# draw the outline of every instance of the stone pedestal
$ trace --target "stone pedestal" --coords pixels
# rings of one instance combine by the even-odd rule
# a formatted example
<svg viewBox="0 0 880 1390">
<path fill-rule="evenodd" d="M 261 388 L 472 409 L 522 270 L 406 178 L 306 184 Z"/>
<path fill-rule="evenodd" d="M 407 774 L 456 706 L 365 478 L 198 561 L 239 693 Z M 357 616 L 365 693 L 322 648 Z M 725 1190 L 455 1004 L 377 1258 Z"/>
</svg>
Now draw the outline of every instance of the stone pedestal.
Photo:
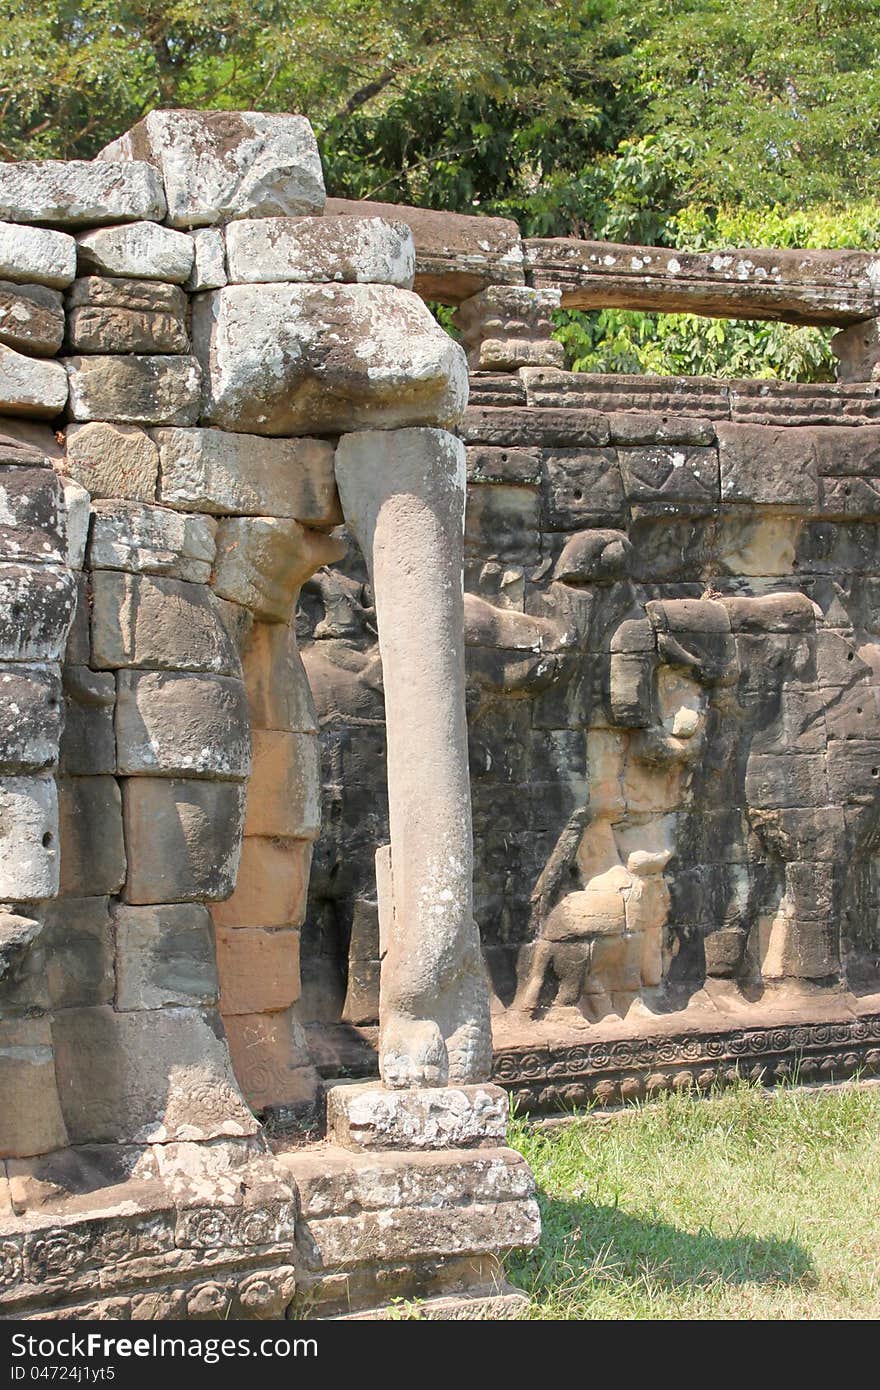
<svg viewBox="0 0 880 1390">
<path fill-rule="evenodd" d="M 340 1083 L 327 1086 L 328 1146 L 282 1154 L 278 1160 L 299 1191 L 300 1217 L 297 1228 L 297 1300 L 292 1311 L 299 1316 L 369 1318 L 388 1317 L 392 1300 L 403 1298 L 416 1316 L 431 1318 L 508 1318 L 521 1312 L 525 1297 L 506 1283 L 499 1258 L 507 1251 L 536 1244 L 541 1230 L 533 1178 L 523 1158 L 505 1146 L 508 1101 L 505 1093 L 493 1085 L 389 1091 L 376 1083 Z"/>
<path fill-rule="evenodd" d="M 562 367 L 564 362 L 564 346 L 552 339 L 552 313 L 560 307 L 561 295 L 558 290 L 507 286 L 492 286 L 462 303 L 455 314 L 455 326 L 461 331 L 470 369 L 474 371 L 514 371 L 521 367 Z"/>
</svg>

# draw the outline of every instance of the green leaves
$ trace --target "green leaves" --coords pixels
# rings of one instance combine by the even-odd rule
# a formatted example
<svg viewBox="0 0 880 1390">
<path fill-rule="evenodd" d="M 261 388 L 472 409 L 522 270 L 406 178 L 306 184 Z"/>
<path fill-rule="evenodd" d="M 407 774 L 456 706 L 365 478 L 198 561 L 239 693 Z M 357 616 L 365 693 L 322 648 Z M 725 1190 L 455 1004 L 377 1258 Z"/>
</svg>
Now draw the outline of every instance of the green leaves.
<svg viewBox="0 0 880 1390">
<path fill-rule="evenodd" d="M 0 158 L 90 156 L 156 105 L 305 111 L 316 128 L 331 194 L 515 217 L 526 235 L 571 235 L 697 249 L 747 245 L 877 247 L 880 233 L 880 0 L 663 0 L 536 0 L 526 7 L 501 0 L 157 0 L 6 0 L 0 39 Z M 558 332 L 570 363 L 582 370 L 710 372 L 824 381 L 833 373 L 827 333 L 767 324 L 709 322 L 678 315 L 606 313 L 562 315 Z"/>
<path fill-rule="evenodd" d="M 791 381 L 834 381 L 834 359 L 829 346 L 831 331 L 758 321 L 707 319 L 688 314 L 655 314 L 609 309 L 593 313 L 562 311 L 556 315 L 557 328 L 554 337 L 565 345 L 567 367 L 573 371 L 693 376 L 704 375 L 732 378 L 774 378 Z"/>
</svg>

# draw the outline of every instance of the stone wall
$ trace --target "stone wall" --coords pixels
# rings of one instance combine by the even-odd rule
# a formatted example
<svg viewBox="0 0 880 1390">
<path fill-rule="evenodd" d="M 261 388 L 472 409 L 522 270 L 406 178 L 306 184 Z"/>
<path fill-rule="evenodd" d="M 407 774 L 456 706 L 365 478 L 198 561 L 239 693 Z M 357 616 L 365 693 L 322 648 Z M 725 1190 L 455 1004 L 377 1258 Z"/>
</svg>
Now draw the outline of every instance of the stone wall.
<svg viewBox="0 0 880 1390">
<path fill-rule="evenodd" d="M 155 112 L 91 162 L 0 165 L 0 710 L 0 1223 L 0 1309 L 13 1316 L 267 1317 L 316 1304 L 333 1314 L 415 1289 L 464 1307 L 498 1298 L 501 1249 L 537 1238 L 530 1174 L 485 1117 L 505 1109 L 495 1087 L 454 1092 L 455 1112 L 474 1116 L 468 1133 L 437 1132 L 452 1166 L 440 1164 L 451 1204 L 474 1202 L 469 1221 L 437 1224 L 431 1165 L 432 1099 L 382 1144 L 386 1157 L 363 1156 L 350 1125 L 322 1144 L 324 1100 L 300 1019 L 300 933 L 321 806 L 317 720 L 293 619 L 303 582 L 345 553 L 334 465 L 340 438 L 358 429 L 393 497 L 395 440 L 416 457 L 462 448 L 450 434 L 467 400 L 465 357 L 411 290 L 415 251 L 408 225 L 375 217 L 327 216 L 318 148 L 305 118 L 248 113 Z M 305 1126 L 339 1185 L 323 1196 L 302 1153 L 275 1154 L 267 1138 Z M 353 1182 L 383 1239 L 365 1246 L 346 1193 Z M 387 1179 L 388 1165 L 416 1183 Z"/>
<path fill-rule="evenodd" d="M 736 252 L 682 257 L 654 248 L 522 239 L 513 222 L 325 199 L 315 138 L 302 116 L 155 111 L 91 162 L 0 165 L 0 1189 L 0 1311 L 10 1317 L 375 1316 L 395 1296 L 425 1297 L 429 1316 L 504 1315 L 515 1308 L 498 1256 L 539 1236 L 529 1169 L 504 1146 L 507 1097 L 489 1082 L 492 1003 L 496 1076 L 529 1109 L 623 1099 L 748 1076 L 832 1079 L 880 1067 L 880 734 L 877 259 L 855 252 Z M 551 328 L 558 305 L 664 305 L 836 325 L 841 383 L 831 386 L 567 375 Z M 456 305 L 461 346 L 439 328 L 422 299 Z"/>
<path fill-rule="evenodd" d="M 496 1074 L 529 1107 L 616 1100 L 676 1085 L 708 1085 L 738 1076 L 837 1078 L 880 1066 L 880 944 L 876 826 L 878 799 L 878 461 L 880 406 L 873 383 L 810 387 L 766 382 L 575 376 L 548 365 L 474 373 L 464 428 L 468 468 L 465 611 L 477 915 L 493 991 Z M 307 584 L 298 626 L 322 729 L 325 822 L 304 930 L 304 1013 L 317 1065 L 368 1070 L 378 1001 L 379 951 L 370 844 L 386 834 L 379 772 L 383 747 L 382 694 L 368 584 L 356 557 Z M 483 342 L 499 337 L 486 291 L 465 306 L 464 326 L 489 323 Z M 536 306 L 531 343 L 545 334 Z"/>
</svg>

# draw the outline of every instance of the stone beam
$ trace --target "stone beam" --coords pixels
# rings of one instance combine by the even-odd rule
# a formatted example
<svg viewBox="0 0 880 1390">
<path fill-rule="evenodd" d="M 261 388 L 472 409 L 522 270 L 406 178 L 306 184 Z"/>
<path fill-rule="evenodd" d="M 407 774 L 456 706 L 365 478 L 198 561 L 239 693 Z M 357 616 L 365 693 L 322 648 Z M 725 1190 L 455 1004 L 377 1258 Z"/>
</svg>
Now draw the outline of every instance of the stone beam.
<svg viewBox="0 0 880 1390">
<path fill-rule="evenodd" d="M 378 217 L 405 223 L 412 231 L 416 249 L 416 270 L 414 288 L 423 299 L 454 306 L 492 285 L 524 285 L 522 244 L 517 223 L 507 219 L 454 213 L 387 203 L 329 198 L 325 208 L 326 216 Z"/>
<path fill-rule="evenodd" d="M 880 308 L 880 259 L 869 253 L 852 251 L 751 249 L 694 253 L 670 249 L 564 238 L 526 239 L 523 244 L 527 282 L 538 289 L 556 288 L 562 291 L 562 308 L 579 309 L 617 308 L 694 313 L 714 317 L 778 320 L 792 323 L 844 326 L 875 316 Z"/>
</svg>

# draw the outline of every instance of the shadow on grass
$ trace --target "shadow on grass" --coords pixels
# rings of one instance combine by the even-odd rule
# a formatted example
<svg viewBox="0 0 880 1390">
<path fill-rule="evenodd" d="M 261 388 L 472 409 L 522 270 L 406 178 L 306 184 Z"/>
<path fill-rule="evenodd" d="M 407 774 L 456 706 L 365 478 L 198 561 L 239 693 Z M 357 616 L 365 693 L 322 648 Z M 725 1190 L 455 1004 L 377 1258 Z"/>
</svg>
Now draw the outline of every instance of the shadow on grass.
<svg viewBox="0 0 880 1390">
<path fill-rule="evenodd" d="M 538 1249 L 512 1258 L 509 1276 L 534 1298 L 612 1281 L 622 1285 L 647 1282 L 666 1289 L 724 1284 L 733 1286 L 746 1284 L 785 1285 L 815 1278 L 812 1256 L 795 1239 L 761 1238 L 743 1232 L 721 1237 L 708 1230 L 688 1232 L 661 1220 L 634 1215 L 615 1206 L 541 1196 L 542 1238 Z"/>
</svg>

